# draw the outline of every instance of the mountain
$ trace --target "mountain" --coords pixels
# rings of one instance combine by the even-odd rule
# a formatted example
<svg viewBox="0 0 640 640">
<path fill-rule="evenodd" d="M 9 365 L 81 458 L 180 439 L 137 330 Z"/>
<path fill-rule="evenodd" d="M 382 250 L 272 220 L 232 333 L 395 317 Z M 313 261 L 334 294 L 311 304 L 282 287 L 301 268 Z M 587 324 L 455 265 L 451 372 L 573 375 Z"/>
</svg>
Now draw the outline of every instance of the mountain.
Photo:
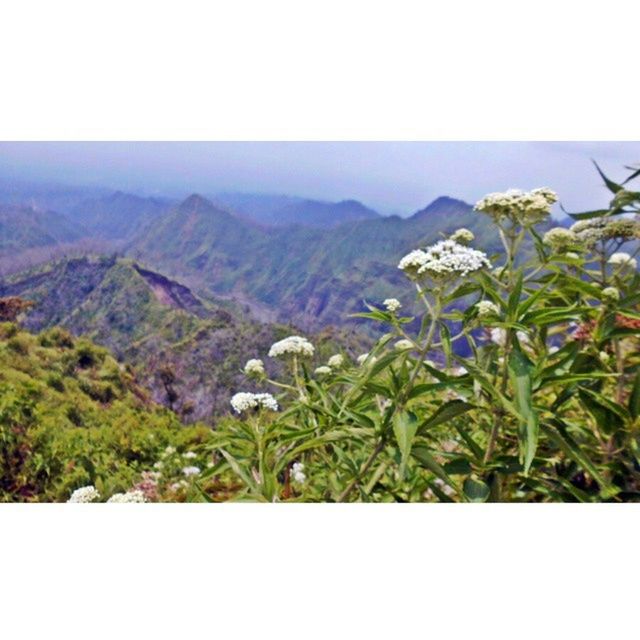
<svg viewBox="0 0 640 640">
<path fill-rule="evenodd" d="M 433 242 L 460 227 L 470 228 L 479 237 L 475 245 L 491 251 L 497 247 L 498 240 L 485 217 L 474 212 L 469 204 L 449 198 L 441 198 L 409 218 L 379 217 L 342 223 L 338 228 L 288 227 L 265 228 L 223 210 L 200 196 L 194 195 L 170 212 L 161 216 L 153 227 L 133 240 L 127 251 L 137 259 L 144 260 L 160 271 L 185 280 L 199 292 L 251 302 L 270 312 L 280 321 L 291 322 L 309 331 L 332 324 L 341 326 L 348 322 L 348 314 L 363 310 L 363 301 L 380 302 L 388 296 L 403 297 L 409 309 L 414 297 L 397 265 L 403 255 L 416 247 Z"/>
<path fill-rule="evenodd" d="M 127 238 L 155 219 L 170 208 L 171 201 L 164 199 L 143 197 L 118 191 L 108 195 L 85 200 L 75 205 L 68 214 L 71 219 L 81 224 L 92 236 L 96 236 L 101 239 L 116 240 Z"/>
<path fill-rule="evenodd" d="M 218 205 L 228 209 L 240 216 L 266 226 L 287 226 L 296 225 L 325 228 L 334 227 L 344 223 L 357 220 L 377 218 L 379 214 L 356 200 L 346 200 L 339 202 L 329 202 L 288 196 L 233 193 L 224 193 L 215 195 L 213 201 Z"/>
<path fill-rule="evenodd" d="M 88 338 L 112 351 L 119 359 L 135 366 L 141 383 L 151 390 L 154 401 L 168 405 L 189 421 L 228 413 L 230 397 L 235 390 L 252 388 L 241 372 L 246 360 L 255 357 L 264 357 L 272 343 L 297 331 L 293 327 L 260 323 L 252 319 L 246 310 L 225 302 L 204 299 L 194 294 L 187 286 L 130 260 L 108 256 L 85 256 L 50 263 L 10 277 L 0 282 L 0 297 L 18 296 L 36 303 L 22 322 L 27 329 L 37 331 L 57 326 Z M 314 337 L 320 357 L 328 357 L 341 345 L 350 348 L 353 357 L 366 350 L 369 344 L 361 338 L 337 331 L 325 331 Z M 270 359 L 266 364 L 268 372 L 281 375 L 280 365 Z"/>
<path fill-rule="evenodd" d="M 31 206 L 0 204 L 0 258 L 15 255 L 25 250 L 43 247 L 49 247 L 57 244 L 74 242 L 86 235 L 85 230 L 75 224 L 65 216 L 55 212 L 42 210 Z"/>
</svg>

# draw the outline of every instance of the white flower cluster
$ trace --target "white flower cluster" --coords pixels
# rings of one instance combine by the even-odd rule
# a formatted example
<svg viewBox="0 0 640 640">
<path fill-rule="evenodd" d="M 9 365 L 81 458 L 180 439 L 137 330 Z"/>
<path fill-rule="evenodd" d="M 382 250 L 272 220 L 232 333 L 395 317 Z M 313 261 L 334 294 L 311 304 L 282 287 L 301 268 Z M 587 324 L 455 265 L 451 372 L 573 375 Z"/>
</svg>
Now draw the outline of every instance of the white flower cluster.
<svg viewBox="0 0 640 640">
<path fill-rule="evenodd" d="M 265 373 L 264 364 L 261 359 L 249 359 L 246 363 L 244 369 L 244 373 L 248 376 L 262 377 Z"/>
<path fill-rule="evenodd" d="M 182 469 L 183 474 L 187 477 L 198 475 L 199 475 L 201 471 L 199 467 L 195 466 L 187 466 Z"/>
<path fill-rule="evenodd" d="M 404 271 L 411 277 L 428 276 L 434 279 L 441 279 L 450 276 L 459 276 L 464 277 L 485 267 L 492 267 L 485 253 L 460 244 L 452 240 L 440 241 L 424 250 L 415 250 L 403 257 L 399 264 L 398 268 Z"/>
<path fill-rule="evenodd" d="M 578 241 L 578 238 L 572 230 L 561 227 L 555 227 L 546 232 L 543 237 L 543 242 L 554 250 L 557 251 L 561 251 L 565 250 Z"/>
<path fill-rule="evenodd" d="M 298 484 L 303 484 L 306 480 L 306 476 L 304 472 L 304 464 L 299 462 L 294 462 L 292 466 L 291 472 L 291 476 L 294 482 Z"/>
<path fill-rule="evenodd" d="M 328 375 L 332 373 L 332 370 L 330 366 L 323 365 L 318 367 L 315 370 L 315 374 L 318 375 Z"/>
<path fill-rule="evenodd" d="M 231 404 L 233 408 L 237 413 L 241 413 L 250 409 L 263 408 L 273 411 L 278 411 L 278 404 L 274 397 L 268 393 L 262 393 L 238 392 L 231 399 Z"/>
<path fill-rule="evenodd" d="M 611 255 L 608 261 L 609 264 L 628 267 L 634 269 L 637 267 L 637 260 L 625 252 L 619 252 Z"/>
<path fill-rule="evenodd" d="M 593 247 L 598 241 L 616 238 L 622 240 L 629 240 L 640 238 L 640 225 L 636 220 L 625 218 L 608 218 L 598 218 L 579 221 L 572 225 L 570 229 L 575 235 L 580 243 L 588 247 Z"/>
<path fill-rule="evenodd" d="M 537 223 L 549 217 L 552 205 L 557 201 L 557 194 L 548 188 L 539 188 L 528 192 L 517 189 L 512 189 L 505 192 L 488 194 L 475 205 L 475 210 L 485 213 L 498 222 L 506 218 L 513 222 L 528 225 Z"/>
<path fill-rule="evenodd" d="M 620 293 L 618 289 L 614 287 L 607 287 L 602 290 L 602 295 L 605 301 L 612 303 L 619 301 L 620 297 Z"/>
<path fill-rule="evenodd" d="M 186 459 L 194 459 L 198 456 L 197 455 L 196 453 L 192 451 L 188 451 L 183 454 L 183 457 Z"/>
<path fill-rule="evenodd" d="M 401 350 L 412 349 L 414 348 L 414 345 L 410 340 L 406 339 L 401 339 L 396 342 L 394 346 L 397 350 Z"/>
<path fill-rule="evenodd" d="M 462 244 L 468 244 L 472 242 L 475 238 L 473 232 L 465 228 L 460 228 L 451 235 L 449 239 L 455 242 Z"/>
<path fill-rule="evenodd" d="M 490 332 L 490 337 L 491 341 L 498 345 L 502 347 L 506 347 L 506 342 L 507 334 L 506 330 L 502 328 L 493 328 Z M 522 331 L 517 331 L 516 335 L 519 341 L 524 344 L 529 344 L 530 342 L 528 335 Z"/>
<path fill-rule="evenodd" d="M 343 366 L 344 362 L 344 358 L 342 354 L 335 354 L 329 358 L 327 363 L 329 367 L 334 368 L 339 368 Z"/>
<path fill-rule="evenodd" d="M 67 501 L 69 503 L 89 503 L 101 498 L 99 491 L 92 485 L 82 487 L 75 490 Z"/>
<path fill-rule="evenodd" d="M 356 362 L 361 366 L 368 362 L 370 364 L 372 364 L 376 362 L 377 358 L 374 356 L 370 356 L 370 354 L 369 353 L 366 353 L 359 355 L 356 360 L 358 361 Z"/>
<path fill-rule="evenodd" d="M 476 304 L 478 318 L 483 319 L 498 316 L 500 312 L 499 307 L 494 303 L 490 301 L 486 300 L 482 300 Z"/>
<path fill-rule="evenodd" d="M 144 494 L 141 490 L 133 490 L 125 493 L 117 493 L 111 496 L 107 501 L 107 503 L 142 503 L 146 502 Z"/>
<path fill-rule="evenodd" d="M 299 336 L 290 336 L 273 344 L 269 351 L 269 357 L 281 357 L 290 355 L 294 355 L 306 357 L 312 357 L 314 353 L 314 347 L 307 339 Z"/>
<path fill-rule="evenodd" d="M 399 300 L 395 298 L 388 298 L 383 301 L 383 304 L 387 310 L 391 313 L 397 312 L 402 306 Z"/>
</svg>

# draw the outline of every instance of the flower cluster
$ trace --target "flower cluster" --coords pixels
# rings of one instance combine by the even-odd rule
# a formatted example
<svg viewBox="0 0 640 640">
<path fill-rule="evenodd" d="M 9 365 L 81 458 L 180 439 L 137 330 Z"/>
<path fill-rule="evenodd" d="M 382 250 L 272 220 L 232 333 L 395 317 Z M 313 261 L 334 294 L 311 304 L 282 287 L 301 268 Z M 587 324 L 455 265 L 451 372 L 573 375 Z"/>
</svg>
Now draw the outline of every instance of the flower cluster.
<svg viewBox="0 0 640 640">
<path fill-rule="evenodd" d="M 465 228 L 460 228 L 451 235 L 449 239 L 455 242 L 462 244 L 468 244 L 472 242 L 475 238 L 473 232 Z"/>
<path fill-rule="evenodd" d="M 182 473 L 187 477 L 198 475 L 199 475 L 201 471 L 199 467 L 195 466 L 187 466 L 182 469 Z"/>
<path fill-rule="evenodd" d="M 334 354 L 336 355 L 331 356 L 328 361 L 327 363 L 329 367 L 334 368 L 338 368 L 342 367 L 344 363 L 344 359 L 343 355 L 339 354 Z"/>
<path fill-rule="evenodd" d="M 578 242 L 578 238 L 572 230 L 561 227 L 555 227 L 546 232 L 543 237 L 543 242 L 554 250 L 558 252 L 567 250 L 570 246 L 575 244 Z"/>
<path fill-rule="evenodd" d="M 611 255 L 608 261 L 609 264 L 628 267 L 634 269 L 637 267 L 637 260 L 629 255 L 628 253 L 623 252 L 619 252 Z"/>
<path fill-rule="evenodd" d="M 401 339 L 396 342 L 394 346 L 396 349 L 400 350 L 413 349 L 414 345 L 410 340 L 406 339 Z"/>
<path fill-rule="evenodd" d="M 362 366 L 366 363 L 373 364 L 378 359 L 374 356 L 372 356 L 368 353 L 364 353 L 360 355 L 359 355 L 356 360 L 359 365 Z"/>
<path fill-rule="evenodd" d="M 547 188 L 539 188 L 528 192 L 517 189 L 512 189 L 502 193 L 492 193 L 486 196 L 475 205 L 475 210 L 482 212 L 492 217 L 494 221 L 499 222 L 505 219 L 527 226 L 543 221 L 549 216 L 552 206 L 558 199 L 556 193 Z"/>
<path fill-rule="evenodd" d="M 312 357 L 314 353 L 314 347 L 307 339 L 299 336 L 290 336 L 273 344 L 270 349 L 268 355 L 271 357 L 281 357 L 290 355 L 308 357 Z"/>
<path fill-rule="evenodd" d="M 485 267 L 492 267 L 485 253 L 475 250 L 451 240 L 440 241 L 424 250 L 415 250 L 403 257 L 399 264 L 398 268 L 404 271 L 411 277 L 429 276 L 434 280 L 439 280 L 452 276 L 464 277 Z"/>
<path fill-rule="evenodd" d="M 107 503 L 142 503 L 146 502 L 145 494 L 140 490 L 132 490 L 125 493 L 117 493 L 111 496 L 107 501 Z"/>
<path fill-rule="evenodd" d="M 67 501 L 69 503 L 89 503 L 100 499 L 100 493 L 93 485 L 89 485 L 75 490 Z"/>
<path fill-rule="evenodd" d="M 133 490 L 142 492 L 146 501 L 153 502 L 158 500 L 158 481 L 161 475 L 159 472 L 144 471 L 141 475 L 142 477 L 141 481 L 134 485 Z"/>
<path fill-rule="evenodd" d="M 330 366 L 323 365 L 318 367 L 315 370 L 315 374 L 318 375 L 328 375 L 332 373 L 332 370 Z"/>
<path fill-rule="evenodd" d="M 391 313 L 395 313 L 400 309 L 402 305 L 401 305 L 400 301 L 395 298 L 388 298 L 383 301 L 383 304 L 387 310 Z"/>
<path fill-rule="evenodd" d="M 197 455 L 196 453 L 192 451 L 188 451 L 183 454 L 183 457 L 186 459 L 194 459 L 198 456 Z"/>
<path fill-rule="evenodd" d="M 237 413 L 241 413 L 250 409 L 264 408 L 273 411 L 278 411 L 278 404 L 274 397 L 268 393 L 260 393 L 238 392 L 231 399 L 231 404 L 233 408 Z"/>
<path fill-rule="evenodd" d="M 589 248 L 594 246 L 599 241 L 605 241 L 610 239 L 629 240 L 640 238 L 640 224 L 634 220 L 630 219 L 595 218 L 595 219 L 577 221 L 570 229 L 575 235 L 578 241 Z"/>
<path fill-rule="evenodd" d="M 247 376 L 260 377 L 265 376 L 264 362 L 260 359 L 249 359 L 246 363 L 244 368 L 244 372 Z"/>
<path fill-rule="evenodd" d="M 299 462 L 294 462 L 292 466 L 291 472 L 291 476 L 294 482 L 298 484 L 303 484 L 306 480 L 306 476 L 304 472 L 304 464 Z"/>
<path fill-rule="evenodd" d="M 614 303 L 620 300 L 620 293 L 618 289 L 614 287 L 607 287 L 602 290 L 602 295 L 604 300 L 609 303 Z"/>
<path fill-rule="evenodd" d="M 499 315 L 500 311 L 499 307 L 494 303 L 490 301 L 486 300 L 482 300 L 475 305 L 477 310 L 477 314 L 478 318 L 483 319 L 494 317 Z"/>
<path fill-rule="evenodd" d="M 502 328 L 497 327 L 490 330 L 490 340 L 499 346 L 504 347 L 506 346 L 507 338 L 507 331 Z M 517 331 L 516 335 L 519 341 L 524 344 L 529 344 L 530 342 L 528 335 L 522 331 Z"/>
</svg>

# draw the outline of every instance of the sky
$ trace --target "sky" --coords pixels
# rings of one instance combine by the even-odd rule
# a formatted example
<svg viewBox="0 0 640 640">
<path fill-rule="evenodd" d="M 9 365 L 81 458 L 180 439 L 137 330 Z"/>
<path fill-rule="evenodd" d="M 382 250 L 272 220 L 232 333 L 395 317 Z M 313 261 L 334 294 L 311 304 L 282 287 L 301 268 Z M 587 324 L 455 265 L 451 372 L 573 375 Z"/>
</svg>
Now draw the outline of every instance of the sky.
<svg viewBox="0 0 640 640">
<path fill-rule="evenodd" d="M 487 193 L 514 188 L 551 187 L 558 193 L 562 204 L 569 211 L 596 209 L 608 202 L 609 196 L 591 162 L 593 158 L 613 179 L 621 179 L 627 175 L 624 165 L 640 165 L 640 142 L 0 142 L 0 178 L 106 187 L 150 195 L 181 197 L 197 192 L 207 195 L 228 191 L 295 195 L 324 200 L 356 199 L 384 214 L 408 215 L 424 207 L 438 196 L 447 195 L 473 203 Z"/>
</svg>

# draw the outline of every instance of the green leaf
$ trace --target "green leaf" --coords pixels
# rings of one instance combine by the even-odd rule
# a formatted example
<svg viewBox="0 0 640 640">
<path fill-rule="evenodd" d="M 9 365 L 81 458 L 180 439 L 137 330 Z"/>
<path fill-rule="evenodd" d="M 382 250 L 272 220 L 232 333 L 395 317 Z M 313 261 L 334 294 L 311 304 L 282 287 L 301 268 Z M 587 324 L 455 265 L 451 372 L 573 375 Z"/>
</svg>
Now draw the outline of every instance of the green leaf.
<svg viewBox="0 0 640 640">
<path fill-rule="evenodd" d="M 396 414 L 393 419 L 393 431 L 401 454 L 400 475 L 401 479 L 404 479 L 406 467 L 411 451 L 418 427 L 418 421 L 416 415 L 412 412 L 404 410 Z"/>
<path fill-rule="evenodd" d="M 626 419 L 630 417 L 628 413 L 624 408 L 609 400 L 600 394 L 592 390 L 583 387 L 578 389 L 578 393 L 580 400 L 589 413 L 592 415 L 602 432 L 609 435 L 622 428 Z"/>
<path fill-rule="evenodd" d="M 423 433 L 430 428 L 446 422 L 454 418 L 475 408 L 475 405 L 466 402 L 461 400 L 452 400 L 442 405 L 424 422 L 420 426 L 418 430 L 419 435 Z"/>
<path fill-rule="evenodd" d="M 514 404 L 521 417 L 518 428 L 518 433 L 525 475 L 527 475 L 533 461 L 537 447 L 539 427 L 537 413 L 533 407 L 532 398 L 532 377 L 533 365 L 518 346 L 511 353 L 509 359 L 509 372 L 514 391 Z"/>
<path fill-rule="evenodd" d="M 445 470 L 436 460 L 427 447 L 418 445 L 413 448 L 412 455 L 419 463 L 423 467 L 427 469 L 459 493 L 458 487 Z"/>
<path fill-rule="evenodd" d="M 617 193 L 619 191 L 623 189 L 623 187 L 609 179 L 600 168 L 594 160 L 593 163 L 608 189 L 613 193 Z"/>
<path fill-rule="evenodd" d="M 484 481 L 469 477 L 464 480 L 463 487 L 464 494 L 470 502 L 485 502 L 488 500 L 490 493 L 490 488 Z"/>
</svg>

